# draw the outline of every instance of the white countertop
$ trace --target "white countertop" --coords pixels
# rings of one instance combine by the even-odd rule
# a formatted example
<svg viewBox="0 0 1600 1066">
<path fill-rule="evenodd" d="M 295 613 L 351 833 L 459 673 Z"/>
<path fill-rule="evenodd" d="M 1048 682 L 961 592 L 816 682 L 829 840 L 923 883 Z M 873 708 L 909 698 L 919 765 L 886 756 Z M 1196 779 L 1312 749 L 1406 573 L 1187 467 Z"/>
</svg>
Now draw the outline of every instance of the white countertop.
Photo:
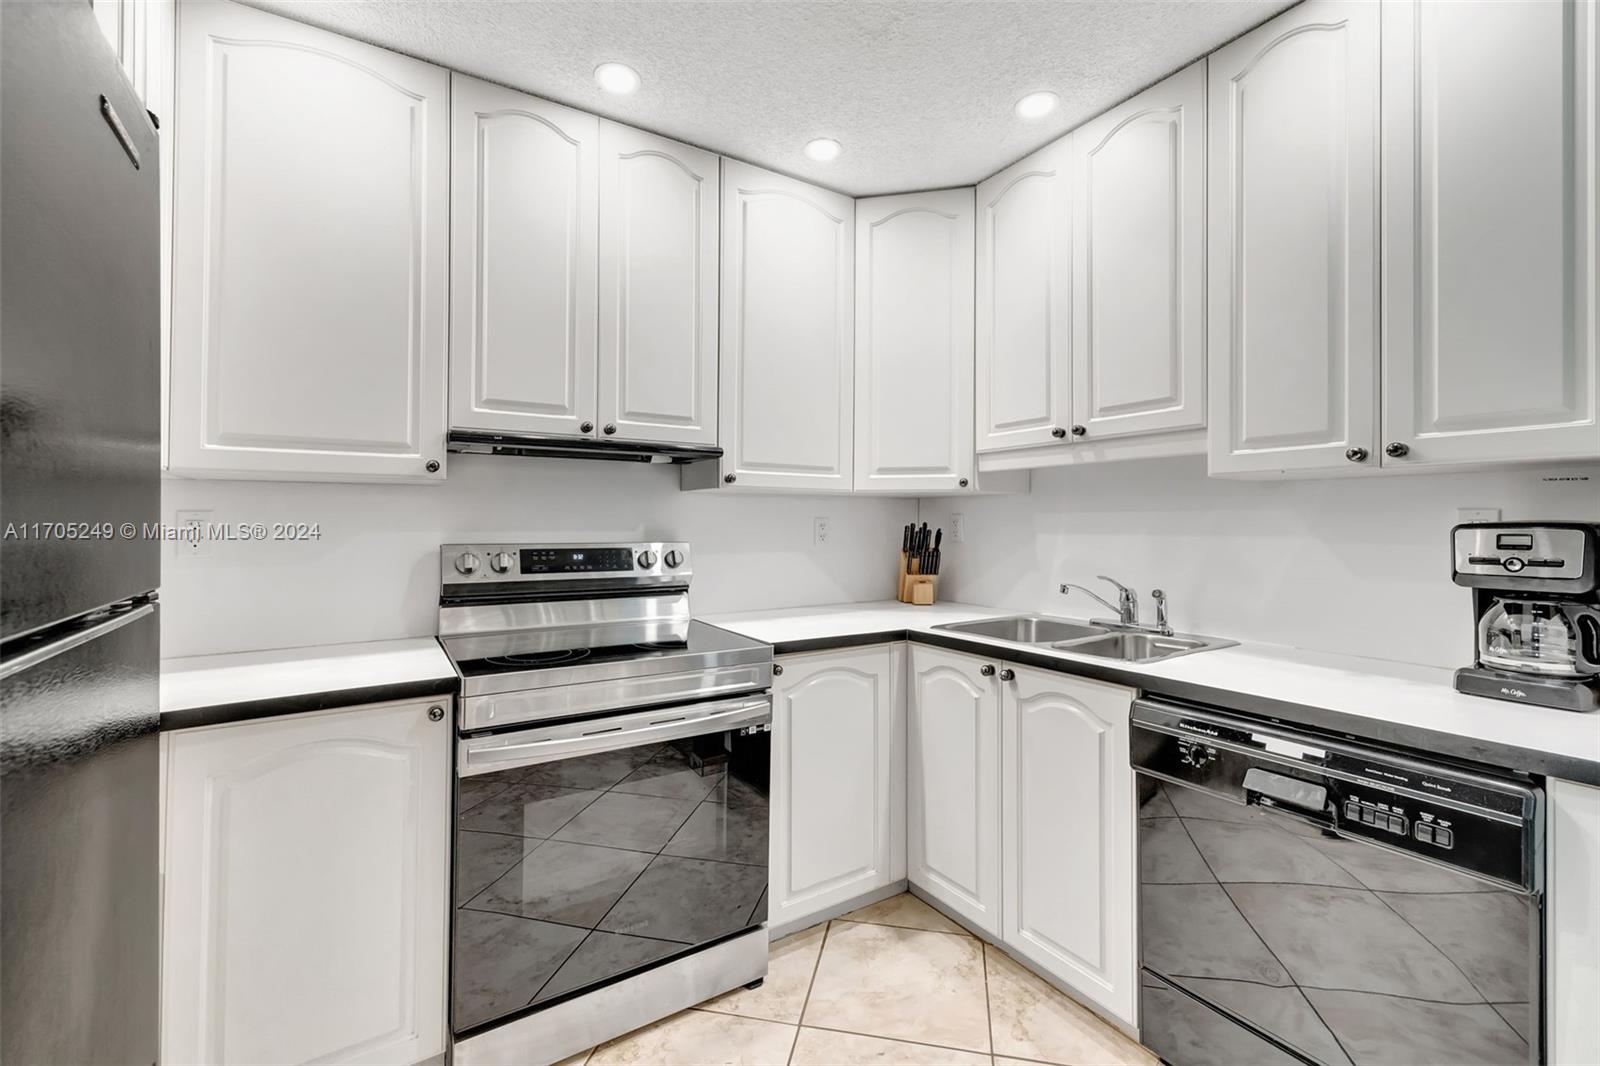
<svg viewBox="0 0 1600 1066">
<path fill-rule="evenodd" d="M 1600 764 L 1600 714 L 1583 714 L 1468 696 L 1453 689 L 1452 670 L 1309 652 L 1277 645 L 1243 643 L 1237 646 L 1187 655 L 1152 664 L 1122 663 L 1040 647 L 1027 650 L 1067 663 L 1079 662 L 1117 668 L 1129 674 L 1192 684 L 1258 698 L 1313 707 L 1353 717 L 1463 737 L 1493 745 L 1525 749 Z M 837 638 L 901 629 L 923 631 L 947 623 L 1022 612 L 955 603 L 918 607 L 891 601 L 712 615 L 704 621 L 771 643 Z M 994 646 L 999 654 L 1018 645 L 960 634 L 961 639 Z"/>
<path fill-rule="evenodd" d="M 455 680 L 455 673 L 437 640 L 430 637 L 167 659 L 161 662 L 160 696 L 162 714 L 332 693 Z"/>
</svg>

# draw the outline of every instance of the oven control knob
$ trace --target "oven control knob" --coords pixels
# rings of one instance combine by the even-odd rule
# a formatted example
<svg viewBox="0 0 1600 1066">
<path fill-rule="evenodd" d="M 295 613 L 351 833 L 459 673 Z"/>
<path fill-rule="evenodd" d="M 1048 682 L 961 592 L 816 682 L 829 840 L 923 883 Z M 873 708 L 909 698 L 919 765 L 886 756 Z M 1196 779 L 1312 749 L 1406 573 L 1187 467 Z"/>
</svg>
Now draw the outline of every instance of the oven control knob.
<svg viewBox="0 0 1600 1066">
<path fill-rule="evenodd" d="M 462 552 L 455 560 L 455 568 L 460 574 L 470 575 L 478 571 L 480 564 L 480 558 L 473 552 Z"/>
<path fill-rule="evenodd" d="M 492 554 L 489 559 L 490 566 L 497 573 L 503 574 L 510 571 L 515 561 L 514 557 L 508 552 L 503 551 Z"/>
<path fill-rule="evenodd" d="M 674 569 L 680 566 L 684 561 L 681 553 L 676 550 L 668 550 L 665 555 L 664 561 L 666 566 Z"/>
<path fill-rule="evenodd" d="M 640 553 L 637 558 L 638 565 L 643 569 L 652 569 L 656 564 L 658 557 L 656 553 L 649 550 L 645 550 Z"/>
</svg>

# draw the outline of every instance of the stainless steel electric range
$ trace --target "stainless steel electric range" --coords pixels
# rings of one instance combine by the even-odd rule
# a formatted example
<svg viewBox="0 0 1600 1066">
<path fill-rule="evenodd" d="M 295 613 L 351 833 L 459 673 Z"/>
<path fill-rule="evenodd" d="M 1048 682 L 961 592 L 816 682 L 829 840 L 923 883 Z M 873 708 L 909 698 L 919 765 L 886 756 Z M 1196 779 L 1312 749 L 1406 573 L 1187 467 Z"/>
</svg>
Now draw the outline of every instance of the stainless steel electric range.
<svg viewBox="0 0 1600 1066">
<path fill-rule="evenodd" d="M 691 618 L 688 593 L 692 569 L 687 543 L 442 546 L 439 636 L 462 681 L 458 703 L 453 880 L 451 1020 L 456 1064 L 552 1062 L 765 975 L 772 648 Z"/>
</svg>

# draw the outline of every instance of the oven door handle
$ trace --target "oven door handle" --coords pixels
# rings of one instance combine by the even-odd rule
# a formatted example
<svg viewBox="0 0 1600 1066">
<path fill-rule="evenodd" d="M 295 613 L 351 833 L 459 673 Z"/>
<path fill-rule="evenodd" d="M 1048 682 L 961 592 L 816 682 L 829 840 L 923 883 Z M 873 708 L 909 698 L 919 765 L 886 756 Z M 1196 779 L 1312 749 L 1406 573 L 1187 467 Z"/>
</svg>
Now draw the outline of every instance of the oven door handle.
<svg viewBox="0 0 1600 1066">
<path fill-rule="evenodd" d="M 458 777 L 530 766 L 566 758 L 601 753 L 748 726 L 762 726 L 771 722 L 771 697 L 764 696 L 659 709 L 624 716 L 466 739 L 460 743 L 457 764 Z"/>
</svg>

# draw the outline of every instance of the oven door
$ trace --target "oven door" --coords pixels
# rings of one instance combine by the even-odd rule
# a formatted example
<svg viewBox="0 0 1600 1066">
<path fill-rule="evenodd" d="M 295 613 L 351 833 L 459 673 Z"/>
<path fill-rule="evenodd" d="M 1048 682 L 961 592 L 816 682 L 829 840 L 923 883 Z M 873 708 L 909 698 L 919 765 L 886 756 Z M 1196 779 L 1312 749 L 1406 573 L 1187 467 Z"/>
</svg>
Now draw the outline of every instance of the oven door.
<svg viewBox="0 0 1600 1066">
<path fill-rule="evenodd" d="M 458 1039 L 667 962 L 763 924 L 767 914 L 770 696 L 762 695 L 665 708 L 461 739 L 458 748 L 452 930 L 452 1026 Z"/>
</svg>

